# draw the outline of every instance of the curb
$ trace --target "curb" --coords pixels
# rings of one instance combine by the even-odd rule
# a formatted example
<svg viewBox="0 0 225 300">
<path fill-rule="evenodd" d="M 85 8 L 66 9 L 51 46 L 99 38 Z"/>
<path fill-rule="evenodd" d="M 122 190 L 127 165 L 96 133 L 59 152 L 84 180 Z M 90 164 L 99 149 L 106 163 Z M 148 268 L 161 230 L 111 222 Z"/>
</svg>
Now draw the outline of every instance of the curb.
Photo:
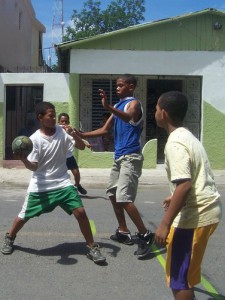
<svg viewBox="0 0 225 300">
<path fill-rule="evenodd" d="M 0 185 L 8 185 L 22 187 L 26 188 L 28 186 L 31 175 L 31 171 L 24 168 L 16 168 L 8 169 L 0 167 Z M 110 174 L 111 169 L 88 169 L 80 168 L 81 179 L 81 183 L 84 187 L 95 188 L 106 188 Z M 166 171 L 161 167 L 157 169 L 142 169 L 142 175 L 139 180 L 139 187 L 147 187 L 155 185 L 168 185 L 168 179 L 167 181 Z M 216 170 L 212 172 L 214 173 L 215 181 L 217 185 L 225 185 L 225 170 Z M 71 176 L 72 183 L 74 181 Z"/>
</svg>

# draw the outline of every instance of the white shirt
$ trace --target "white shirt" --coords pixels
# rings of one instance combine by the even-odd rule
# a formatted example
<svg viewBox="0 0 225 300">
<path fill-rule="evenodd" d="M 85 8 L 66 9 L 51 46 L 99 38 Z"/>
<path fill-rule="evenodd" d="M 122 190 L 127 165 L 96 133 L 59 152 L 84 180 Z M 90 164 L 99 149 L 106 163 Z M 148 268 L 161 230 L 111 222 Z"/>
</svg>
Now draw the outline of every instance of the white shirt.
<svg viewBox="0 0 225 300">
<path fill-rule="evenodd" d="M 56 125 L 56 132 L 51 136 L 47 136 L 42 133 L 39 129 L 30 137 L 33 143 L 33 150 L 28 157 L 28 160 L 32 162 L 38 162 L 38 169 L 32 173 L 32 175 L 28 189 L 28 192 L 41 192 L 53 190 L 61 188 L 72 185 L 69 174 L 67 172 L 66 159 L 68 152 L 73 151 L 74 149 L 74 144 L 71 139 L 69 135 L 60 126 Z"/>
</svg>

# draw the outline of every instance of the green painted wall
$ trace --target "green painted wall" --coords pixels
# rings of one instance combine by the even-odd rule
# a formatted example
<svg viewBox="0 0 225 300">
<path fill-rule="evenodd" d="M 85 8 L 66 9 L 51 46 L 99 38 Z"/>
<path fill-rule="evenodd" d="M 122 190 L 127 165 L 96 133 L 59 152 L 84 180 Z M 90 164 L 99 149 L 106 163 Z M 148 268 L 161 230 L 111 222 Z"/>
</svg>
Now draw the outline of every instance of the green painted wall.
<svg viewBox="0 0 225 300">
<path fill-rule="evenodd" d="M 145 169 L 149 169 L 156 168 L 157 164 L 157 139 L 153 139 L 149 141 L 144 145 L 142 152 L 143 152 L 144 159 L 143 168 Z"/>
<path fill-rule="evenodd" d="M 3 135 L 4 131 L 2 130 L 4 130 L 3 117 L 3 104 L 1 101 L 0 106 L 0 163 L 1 161 L 0 165 L 2 165 L 3 155 Z"/>
<path fill-rule="evenodd" d="M 204 118 L 203 125 L 203 144 L 207 152 L 211 165 L 212 169 L 225 169 L 225 115 L 206 102 L 203 102 L 203 114 Z"/>
<path fill-rule="evenodd" d="M 113 152 L 93 152 L 88 148 L 84 148 L 86 149 L 82 151 L 78 151 L 78 164 L 80 168 L 111 168 L 111 167 L 113 163 Z M 146 143 L 146 144 L 143 149 L 144 161 L 143 168 L 146 169 L 156 168 L 157 154 L 157 140 L 151 140 Z"/>
<path fill-rule="evenodd" d="M 51 102 L 55 105 L 57 120 L 58 122 L 58 115 L 63 112 L 65 113 L 69 113 L 69 103 L 67 102 Z"/>
<path fill-rule="evenodd" d="M 60 113 L 64 112 L 69 114 L 70 118 L 70 124 L 72 127 L 79 128 L 79 81 L 80 79 L 78 74 L 71 74 L 70 77 L 69 81 L 70 89 L 70 97 L 71 98 L 67 99 L 67 102 L 51 102 L 55 105 L 57 118 Z M 78 160 L 78 150 L 74 150 L 74 155 Z"/>
</svg>

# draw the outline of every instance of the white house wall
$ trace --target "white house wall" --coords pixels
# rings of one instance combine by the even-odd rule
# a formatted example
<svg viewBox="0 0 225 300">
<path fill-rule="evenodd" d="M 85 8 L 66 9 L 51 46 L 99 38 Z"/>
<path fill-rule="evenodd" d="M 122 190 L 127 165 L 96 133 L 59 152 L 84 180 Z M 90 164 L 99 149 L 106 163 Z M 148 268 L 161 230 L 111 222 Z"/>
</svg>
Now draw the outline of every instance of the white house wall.
<svg viewBox="0 0 225 300">
<path fill-rule="evenodd" d="M 73 49 L 71 51 L 70 64 L 70 73 L 89 74 L 113 74 L 130 73 L 138 75 L 168 75 L 175 76 L 179 75 L 186 76 L 203 76 L 202 98 L 219 110 L 225 113 L 224 97 L 225 93 L 224 77 L 225 73 L 225 52 L 189 51 L 140 51 L 118 50 L 79 50 Z"/>
<path fill-rule="evenodd" d="M 43 85 L 44 87 L 43 89 L 44 93 L 43 97 L 44 101 L 63 102 L 67 102 L 70 97 L 69 86 L 69 74 L 57 73 L 0 73 L 0 102 L 4 102 L 4 92 L 5 90 L 4 86 L 12 84 L 13 85 Z"/>
</svg>

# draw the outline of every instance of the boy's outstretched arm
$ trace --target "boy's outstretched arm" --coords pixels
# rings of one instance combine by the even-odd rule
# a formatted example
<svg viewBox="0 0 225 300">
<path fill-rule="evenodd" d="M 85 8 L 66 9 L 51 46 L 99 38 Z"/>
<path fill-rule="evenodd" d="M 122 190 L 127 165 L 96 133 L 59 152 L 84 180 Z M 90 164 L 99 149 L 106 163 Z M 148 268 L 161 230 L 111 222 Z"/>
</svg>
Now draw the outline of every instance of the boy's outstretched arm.
<svg viewBox="0 0 225 300">
<path fill-rule="evenodd" d="M 69 128 L 66 129 L 66 132 L 70 135 L 72 136 L 75 141 L 75 147 L 80 150 L 84 150 L 85 148 L 85 144 L 83 140 L 81 138 L 76 132 L 77 131 L 68 126 Z"/>
<path fill-rule="evenodd" d="M 113 115 L 111 115 L 103 126 L 95 130 L 87 132 L 79 132 L 76 130 L 75 129 L 77 136 L 78 134 L 81 138 L 94 137 L 102 136 L 108 133 L 112 127 L 114 122 L 113 117 Z"/>
<path fill-rule="evenodd" d="M 190 180 L 187 180 L 177 183 L 176 188 L 171 198 L 170 203 L 168 207 L 160 224 L 156 230 L 155 237 L 155 241 L 160 245 L 164 245 L 166 244 L 166 240 L 168 235 L 173 221 L 184 205 L 186 200 L 186 198 L 191 188 L 192 184 Z"/>
</svg>

